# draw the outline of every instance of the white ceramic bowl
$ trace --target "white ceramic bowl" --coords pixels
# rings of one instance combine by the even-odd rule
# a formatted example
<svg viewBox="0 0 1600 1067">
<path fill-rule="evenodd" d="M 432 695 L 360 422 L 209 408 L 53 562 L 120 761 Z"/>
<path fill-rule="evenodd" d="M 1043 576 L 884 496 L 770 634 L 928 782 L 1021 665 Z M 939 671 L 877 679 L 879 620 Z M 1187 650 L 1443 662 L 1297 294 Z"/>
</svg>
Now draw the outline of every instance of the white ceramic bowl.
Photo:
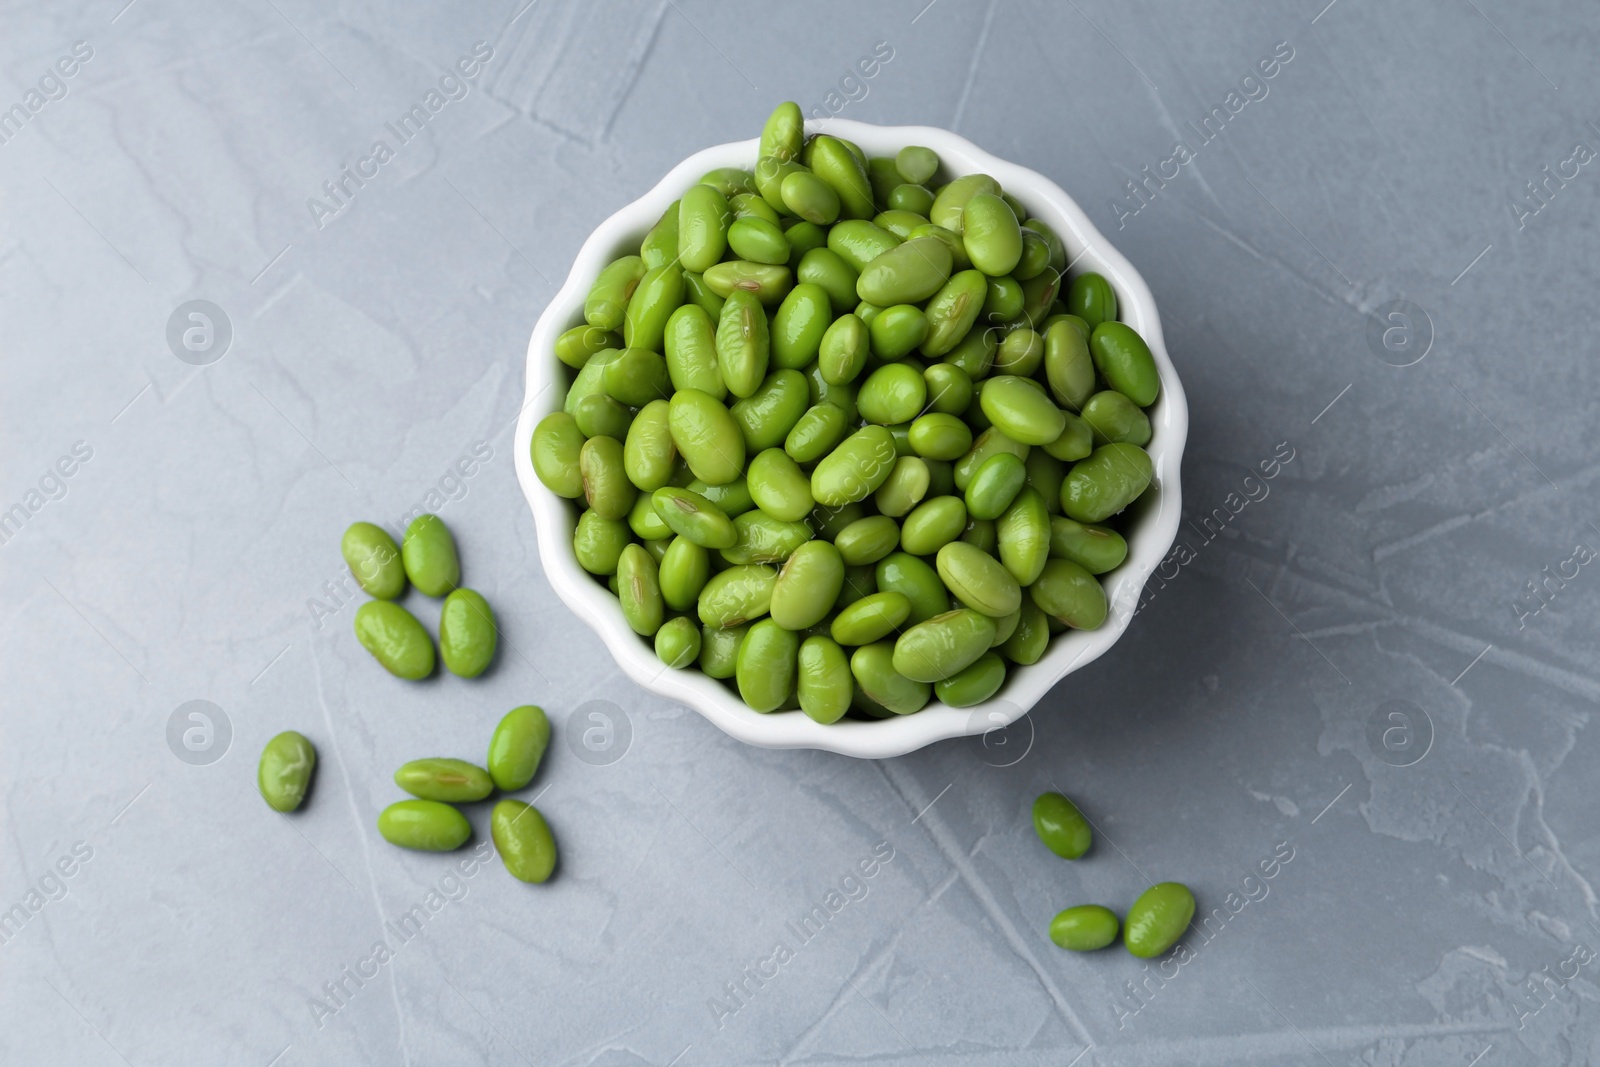
<svg viewBox="0 0 1600 1067">
<path fill-rule="evenodd" d="M 895 757 L 945 738 L 986 733 L 1022 716 L 1064 677 L 1105 653 L 1127 628 L 1145 580 L 1170 550 L 1180 521 L 1179 469 L 1189 418 L 1183 389 L 1166 351 L 1154 298 L 1140 276 L 1062 189 L 1039 173 L 996 158 L 953 133 L 930 127 L 883 127 L 845 120 L 829 120 L 824 132 L 850 139 L 871 156 L 891 155 L 907 144 L 924 145 L 939 153 L 944 178 L 975 172 L 988 173 L 1063 238 L 1073 271 L 1095 270 L 1107 277 L 1117 294 L 1121 319 L 1137 330 L 1151 348 L 1160 372 L 1163 391 L 1150 413 L 1156 489 L 1140 500 L 1126 535 L 1130 554 L 1123 565 L 1103 578 L 1112 608 L 1104 625 L 1095 631 L 1068 631 L 1053 638 L 1044 657 L 1029 667 L 1012 667 L 1002 691 L 983 705 L 958 710 L 935 702 L 916 714 L 877 721 L 846 720 L 822 726 L 799 711 L 762 714 L 751 710 L 719 682 L 693 670 L 668 670 L 655 656 L 652 644 L 629 629 L 615 596 L 578 566 L 571 545 L 578 510 L 540 484 L 531 466 L 530 445 L 536 422 L 561 407 L 568 378 L 552 350 L 559 334 L 582 321 L 582 304 L 596 274 L 615 257 L 633 252 L 670 203 L 707 171 L 723 166 L 754 168 L 757 139 L 706 148 L 677 165 L 649 192 L 602 222 L 581 248 L 566 281 L 537 322 L 528 347 L 526 396 L 517 427 L 514 454 L 517 475 L 534 517 L 541 559 L 548 579 L 565 604 L 597 632 L 627 675 L 644 688 L 694 709 L 729 734 L 749 744 L 771 748 L 815 748 L 863 758 Z"/>
</svg>

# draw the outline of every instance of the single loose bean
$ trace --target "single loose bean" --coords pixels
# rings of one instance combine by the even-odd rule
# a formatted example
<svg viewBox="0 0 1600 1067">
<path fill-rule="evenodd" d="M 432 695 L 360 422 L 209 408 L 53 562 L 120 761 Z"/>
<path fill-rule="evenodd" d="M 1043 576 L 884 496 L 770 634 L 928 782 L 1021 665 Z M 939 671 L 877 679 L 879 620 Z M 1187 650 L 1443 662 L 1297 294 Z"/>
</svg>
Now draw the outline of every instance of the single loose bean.
<svg viewBox="0 0 1600 1067">
<path fill-rule="evenodd" d="M 316 763 L 316 750 L 307 738 L 295 731 L 285 731 L 274 736 L 263 749 L 258 766 L 258 789 L 268 806 L 279 812 L 290 812 L 299 809 L 310 786 Z"/>
<path fill-rule="evenodd" d="M 891 190 L 885 201 L 891 209 L 912 212 L 921 217 L 925 223 L 927 214 L 931 210 L 934 199 L 933 192 L 920 184 L 904 183 Z"/>
<path fill-rule="evenodd" d="M 931 477 L 926 461 L 914 456 L 902 456 L 897 460 L 889 477 L 873 496 L 874 503 L 881 514 L 893 518 L 901 518 L 926 496 Z"/>
<path fill-rule="evenodd" d="M 1026 485 L 1039 493 L 1043 500 L 1047 513 L 1052 515 L 1060 513 L 1060 488 L 1066 473 L 1065 464 L 1051 455 L 1046 448 L 1032 449 L 1025 462 L 1027 473 Z"/>
<path fill-rule="evenodd" d="M 986 299 L 988 286 L 985 276 L 978 270 L 961 270 L 954 274 L 928 302 L 926 314 L 928 325 L 927 337 L 922 341 L 922 353 L 930 357 L 944 356 L 965 338 L 977 321 Z"/>
<path fill-rule="evenodd" d="M 957 462 L 953 470 L 956 489 L 965 490 L 977 470 L 993 456 L 1002 452 L 1008 452 L 1020 460 L 1026 460 L 1030 447 L 1014 440 L 997 428 L 990 427 L 980 434 L 966 454 Z"/>
<path fill-rule="evenodd" d="M 819 347 L 818 364 L 821 375 L 828 384 L 841 385 L 854 380 L 866 365 L 870 352 L 870 330 L 860 318 L 852 313 L 845 313 L 831 323 L 824 334 Z"/>
<path fill-rule="evenodd" d="M 907 239 L 915 229 L 929 222 L 924 215 L 913 211 L 895 208 L 891 205 L 890 209 L 880 212 L 872 218 L 873 223 L 898 237 L 903 241 Z"/>
<path fill-rule="evenodd" d="M 1045 452 L 1054 458 L 1066 462 L 1074 462 L 1090 455 L 1094 446 L 1091 427 L 1078 416 L 1068 413 L 1065 420 L 1065 427 L 1061 436 L 1054 442 L 1043 446 Z"/>
<path fill-rule="evenodd" d="M 725 484 L 711 486 L 698 479 L 690 481 L 684 488 L 699 494 L 723 511 L 730 519 L 753 509 L 755 506 L 744 478 L 738 478 Z"/>
<path fill-rule="evenodd" d="M 801 642 L 797 658 L 797 687 L 799 703 L 805 714 L 816 722 L 828 724 L 838 721 L 849 710 L 854 688 L 848 659 L 838 643 L 823 635 L 814 635 Z"/>
<path fill-rule="evenodd" d="M 504 799 L 497 803 L 491 815 L 491 834 L 495 847 L 508 871 L 521 882 L 543 883 L 551 876 L 557 861 L 557 849 L 550 829 L 541 812 L 532 806 L 516 799 Z"/>
<path fill-rule="evenodd" d="M 596 393 L 582 398 L 573 409 L 572 416 L 582 438 L 608 436 L 620 441 L 624 440 L 633 420 L 631 409 L 604 393 Z"/>
<path fill-rule="evenodd" d="M 970 707 L 984 702 L 994 695 L 1004 683 L 1007 671 L 1004 660 L 993 651 L 985 653 L 964 669 L 935 683 L 935 693 L 939 700 L 951 707 Z"/>
<path fill-rule="evenodd" d="M 901 304 L 884 308 L 870 323 L 869 336 L 872 353 L 879 359 L 886 362 L 900 359 L 916 349 L 928 333 L 928 319 L 922 308 L 909 304 Z"/>
<path fill-rule="evenodd" d="M 1117 300 L 1115 292 L 1106 278 L 1095 272 L 1086 272 L 1073 278 L 1068 287 L 1064 302 L 1068 313 L 1078 316 L 1092 329 L 1104 322 L 1115 321 L 1117 317 Z"/>
<path fill-rule="evenodd" d="M 750 462 L 746 476 L 752 498 L 760 509 L 770 515 L 783 521 L 794 522 L 806 517 L 812 510 L 815 503 L 811 491 L 809 478 L 786 452 L 779 448 L 769 448 L 757 454 Z"/>
<path fill-rule="evenodd" d="M 962 231 L 964 210 L 968 202 L 979 193 L 999 194 L 1000 190 L 999 184 L 990 176 L 982 174 L 972 174 L 956 178 L 941 188 L 936 195 L 929 217 L 932 223 L 945 228 L 959 235 Z"/>
<path fill-rule="evenodd" d="M 1139 958 L 1151 958 L 1162 955 L 1175 944 L 1186 932 L 1195 910 L 1195 902 L 1191 891 L 1181 883 L 1166 882 L 1149 886 L 1127 911 L 1124 928 L 1124 942 L 1131 954 Z"/>
<path fill-rule="evenodd" d="M 998 542 L 994 520 L 973 519 L 969 518 L 967 525 L 959 539 L 991 555 L 998 555 Z"/>
<path fill-rule="evenodd" d="M 847 219 L 870 219 L 874 213 L 873 194 L 864 166 L 841 140 L 827 135 L 816 135 L 808 144 L 809 164 L 816 175 L 837 193 L 840 203 L 840 215 Z"/>
<path fill-rule="evenodd" d="M 562 409 L 569 414 L 576 415 L 579 404 L 587 397 L 594 395 L 604 395 L 604 372 L 609 363 L 620 356 L 620 347 L 616 349 L 608 349 L 595 353 L 583 366 L 569 388 Z"/>
<path fill-rule="evenodd" d="M 964 372 L 970 380 L 975 381 L 985 376 L 992 366 L 994 356 L 998 349 L 999 339 L 996 330 L 978 323 L 968 333 L 944 358 L 945 362 Z"/>
<path fill-rule="evenodd" d="M 414 519 L 407 528 L 402 542 L 401 553 L 404 569 L 412 584 L 426 596 L 442 597 L 460 581 L 459 560 L 454 540 L 448 528 L 435 514 L 423 514 Z M 620 514 L 611 517 L 621 518 Z"/>
<path fill-rule="evenodd" d="M 920 146 L 907 146 L 900 149 L 894 158 L 894 169 L 905 182 L 924 185 L 936 174 L 939 164 L 939 158 L 933 150 Z"/>
<path fill-rule="evenodd" d="M 686 301 L 701 309 L 714 321 L 720 318 L 721 311 L 725 302 L 723 297 L 713 291 L 699 272 L 687 272 L 684 273 Z"/>
<path fill-rule="evenodd" d="M 716 333 L 715 346 L 722 376 L 729 392 L 738 397 L 747 397 L 757 389 L 766 375 L 770 354 L 770 338 L 767 318 L 759 300 L 753 295 L 741 289 L 733 292 L 726 299 Z"/>
<path fill-rule="evenodd" d="M 367 522 L 357 522 L 348 527 L 341 540 L 341 554 L 352 575 L 365 592 L 378 599 L 393 600 L 404 591 L 407 579 L 400 551 L 391 536 L 382 528 Z M 570 417 L 554 412 L 547 420 L 559 416 L 564 420 Z"/>
<path fill-rule="evenodd" d="M 1023 600 L 1020 607 L 1018 624 L 1011 636 L 1002 645 L 1000 649 L 1005 658 L 1019 665 L 1031 665 L 1041 658 L 1047 646 L 1050 635 L 1048 624 L 1049 617 L 1030 599 Z"/>
<path fill-rule="evenodd" d="M 849 419 L 843 409 L 832 403 L 823 402 L 812 405 L 791 428 L 782 447 L 795 462 L 805 464 L 815 463 L 834 449 L 850 431 Z"/>
<path fill-rule="evenodd" d="M 859 301 L 856 290 L 859 269 L 830 247 L 825 246 L 805 252 L 795 270 L 798 283 L 818 285 L 828 294 L 832 312 L 837 317 L 850 312 Z"/>
<path fill-rule="evenodd" d="M 1116 442 L 1124 442 L 1143 447 L 1151 438 L 1150 422 L 1144 411 L 1121 393 L 1112 389 L 1093 394 L 1083 408 L 1082 419 L 1090 425 L 1095 445 Z"/>
<path fill-rule="evenodd" d="M 513 709 L 503 717 L 492 735 L 488 750 L 486 765 L 495 786 L 505 792 L 523 788 L 533 779 L 548 746 L 551 730 L 548 718 L 541 707 L 534 705 L 524 705 Z"/>
<path fill-rule="evenodd" d="M 1018 610 L 1022 600 L 1020 584 L 993 556 L 965 542 L 956 541 L 947 544 L 938 551 L 936 558 L 937 574 L 951 593 L 966 606 L 992 618 L 1002 617 Z"/>
<path fill-rule="evenodd" d="M 908 432 L 909 442 L 913 450 L 920 456 L 931 459 L 953 461 L 959 459 L 971 448 L 973 440 L 971 431 L 961 419 L 954 415 L 938 412 L 922 415 L 914 420 Z"/>
<path fill-rule="evenodd" d="M 1009 331 L 1000 342 L 993 361 L 993 368 L 999 374 L 1017 376 L 1031 382 L 1032 376 L 1043 362 L 1044 346 L 1041 336 L 1035 331 L 1025 325 Z"/>
<path fill-rule="evenodd" d="M 892 425 L 910 421 L 922 411 L 926 403 L 927 386 L 921 370 L 906 363 L 888 363 L 873 371 L 863 383 L 857 397 L 857 404 L 861 417 L 868 422 L 883 425 Z"/>
<path fill-rule="evenodd" d="M 933 412 L 944 414 L 959 415 L 966 411 L 973 396 L 973 386 L 971 377 L 961 368 L 949 363 L 939 363 L 928 366 L 924 371 L 924 378 L 927 385 L 928 405 Z"/>
<path fill-rule="evenodd" d="M 896 639 L 892 663 L 897 672 L 915 681 L 932 683 L 951 677 L 975 662 L 989 650 L 995 637 L 995 622 L 987 616 L 968 609 L 959 609 L 942 613 L 909 628 Z"/>
<path fill-rule="evenodd" d="M 409 849 L 427 851 L 452 851 L 462 846 L 471 837 L 471 827 L 464 815 L 449 804 L 432 800 L 414 799 L 392 803 L 379 814 L 377 826 L 381 836 L 389 843 Z"/>
<path fill-rule="evenodd" d="M 909 238 L 929 237 L 939 240 L 951 253 L 953 271 L 963 271 L 970 268 L 971 264 L 959 234 L 931 222 L 925 225 L 919 226 L 910 233 Z"/>
<path fill-rule="evenodd" d="M 754 711 L 773 712 L 783 706 L 795 688 L 800 639 L 798 634 L 781 626 L 773 619 L 767 618 L 753 624 L 738 652 L 735 678 L 741 697 Z"/>
<path fill-rule="evenodd" d="M 684 302 L 685 286 L 682 269 L 676 264 L 667 264 L 648 271 L 640 281 L 629 302 L 624 321 L 624 339 L 626 347 L 657 352 L 661 350 L 666 324 L 673 311 Z"/>
<path fill-rule="evenodd" d="M 363 604 L 355 613 L 354 624 L 357 637 L 362 646 L 392 674 L 410 680 L 418 680 L 429 676 L 434 669 L 435 655 L 432 640 L 419 622 L 404 608 L 390 601 L 376 600 Z"/>
<path fill-rule="evenodd" d="M 701 275 L 707 286 L 714 292 L 726 299 L 738 291 L 752 296 L 763 306 L 778 305 L 792 286 L 792 273 L 787 266 L 763 264 L 742 260 L 719 262 Z"/>
<path fill-rule="evenodd" d="M 776 107 L 764 124 L 759 142 L 758 158 L 772 157 L 780 161 L 792 160 L 799 157 L 804 143 L 803 114 L 798 104 L 786 100 Z"/>
<path fill-rule="evenodd" d="M 396 785 L 406 792 L 421 799 L 455 803 L 471 802 L 484 799 L 494 790 L 494 782 L 486 770 L 463 760 L 447 758 L 430 758 L 409 761 L 396 770 L 393 777 Z"/>
<path fill-rule="evenodd" d="M 1037 797 L 1032 808 L 1032 820 L 1037 835 L 1047 848 L 1061 858 L 1072 860 L 1079 858 L 1089 850 L 1092 842 L 1092 828 L 1074 803 L 1060 792 L 1045 792 Z"/>
<path fill-rule="evenodd" d="M 756 511 L 743 514 L 733 520 L 736 536 L 735 545 L 721 550 L 722 559 L 732 564 L 780 563 L 787 559 L 797 548 L 812 539 L 813 532 L 806 521 L 786 522 Z"/>
<path fill-rule="evenodd" d="M 1025 281 L 1037 276 L 1050 265 L 1050 248 L 1041 235 L 1025 226 L 1020 229 L 1021 243 L 1021 252 L 1018 262 L 1010 273 L 1019 281 Z"/>
<path fill-rule="evenodd" d="M 1044 335 L 1044 365 L 1051 390 L 1058 403 L 1073 411 L 1078 411 L 1094 392 L 1096 381 L 1094 364 L 1084 334 L 1071 322 L 1059 321 L 1047 326 Z"/>
<path fill-rule="evenodd" d="M 802 282 L 791 290 L 780 305 L 771 325 L 770 340 L 772 365 L 779 368 L 803 369 L 817 358 L 823 337 L 833 320 L 829 295 L 820 285 Z"/>
<path fill-rule="evenodd" d="M 654 645 L 657 656 L 667 666 L 674 669 L 682 669 L 694 664 L 700 654 L 702 641 L 699 627 L 688 617 L 679 617 L 667 620 L 655 634 Z"/>
<path fill-rule="evenodd" d="M 492 611 L 486 599 L 474 590 L 459 586 L 448 594 L 442 607 L 439 628 L 439 651 L 446 668 L 459 677 L 471 678 L 482 674 L 494 658 L 498 640 L 498 628 Z"/>
<path fill-rule="evenodd" d="M 1047 223 L 1037 218 L 1024 219 L 1024 226 L 1036 233 L 1043 239 L 1049 249 L 1050 256 L 1049 265 L 1059 273 L 1066 269 L 1068 257 L 1064 243 L 1056 231 Z"/>
<path fill-rule="evenodd" d="M 791 213 L 806 221 L 820 225 L 832 224 L 838 217 L 842 206 L 838 193 L 826 182 L 812 172 L 801 170 L 786 174 L 779 185 L 779 196 L 784 207 Z"/>
<path fill-rule="evenodd" d="M 1092 630 L 1103 624 L 1108 612 L 1108 602 L 1103 588 L 1095 577 L 1078 564 L 1063 558 L 1049 559 L 1039 577 L 1030 587 L 1030 594 L 1034 602 L 1048 615 L 1075 629 Z"/>
<path fill-rule="evenodd" d="M 781 444 L 788 433 L 804 414 L 811 402 L 807 380 L 798 370 L 780 369 L 770 374 L 756 391 L 747 397 L 734 403 L 729 410 L 739 427 L 747 452 L 753 454 Z"/>
<path fill-rule="evenodd" d="M 813 497 L 822 506 L 837 507 L 865 499 L 877 490 L 890 475 L 897 457 L 892 434 L 885 427 L 873 425 L 861 428 L 843 441 L 835 450 L 820 461 L 812 472 L 811 483 Z"/>
<path fill-rule="evenodd" d="M 806 253 L 818 248 L 825 248 L 827 232 L 825 227 L 803 219 L 787 226 L 784 230 L 784 234 L 790 245 L 790 255 L 789 266 L 797 272 L 797 280 L 804 282 L 804 278 L 798 278 L 798 268 Z M 753 202 L 759 204 L 764 211 L 770 213 L 770 221 L 778 221 L 777 216 L 766 203 L 758 198 Z"/>
<path fill-rule="evenodd" d="M 626 521 L 628 528 L 643 541 L 650 542 L 673 536 L 673 532 L 654 507 L 653 494 L 642 493 L 637 496 Z"/>
<path fill-rule="evenodd" d="M 985 380 L 980 397 L 981 407 L 992 423 L 1013 440 L 1030 445 L 1047 445 L 1058 439 L 1066 426 L 1065 415 L 1038 386 L 1031 378 L 1008 375 L 999 375 Z"/>
<path fill-rule="evenodd" d="M 755 189 L 753 173 L 747 170 L 731 167 L 721 167 L 709 171 L 699 179 L 699 183 L 715 187 L 727 197 L 744 196 L 751 195 Z"/>
<path fill-rule="evenodd" d="M 1149 347 L 1136 331 L 1121 322 L 1107 321 L 1095 326 L 1089 340 L 1089 346 L 1096 366 L 1108 384 L 1140 407 L 1147 407 L 1155 401 L 1159 392 L 1159 374 Z"/>
<path fill-rule="evenodd" d="M 1049 937 L 1058 947 L 1074 951 L 1093 951 L 1106 947 L 1115 941 L 1121 927 L 1114 911 L 1099 905 L 1080 905 L 1062 910 L 1050 922 Z"/>
</svg>

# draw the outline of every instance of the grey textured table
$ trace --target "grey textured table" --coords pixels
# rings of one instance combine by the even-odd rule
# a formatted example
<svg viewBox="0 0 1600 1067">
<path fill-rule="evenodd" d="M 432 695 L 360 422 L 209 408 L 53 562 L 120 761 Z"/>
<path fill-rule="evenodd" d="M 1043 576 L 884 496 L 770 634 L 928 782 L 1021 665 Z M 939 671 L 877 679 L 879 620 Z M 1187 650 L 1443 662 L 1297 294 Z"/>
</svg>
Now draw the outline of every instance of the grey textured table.
<svg viewBox="0 0 1600 1067">
<path fill-rule="evenodd" d="M 1340 1064 L 1460 1067 L 1587 1062 L 1600 1056 L 1596 702 L 1595 444 L 1597 14 L 1591 5 L 1472 0 L 1164 4 L 908 2 L 824 5 L 807 23 L 729 3 L 413 5 L 106 1 L 9 10 L 0 51 L 0 307 L 4 854 L 0 872 L 0 1061 L 87 1064 Z M 1150 282 L 1192 405 L 1181 546 L 1124 640 L 1004 736 L 950 742 L 886 763 L 750 749 L 629 683 L 546 585 L 510 455 L 527 334 L 589 229 L 695 148 L 750 136 L 783 98 L 864 121 L 942 125 L 1052 177 L 1078 199 Z M 404 684 L 381 673 L 353 641 L 337 536 L 356 517 L 389 522 L 427 505 L 460 537 L 466 576 L 501 613 L 506 649 L 488 678 Z M 528 888 L 489 863 L 396 851 L 374 834 L 396 764 L 426 753 L 474 757 L 500 712 L 529 700 L 549 707 L 560 737 L 536 787 L 564 848 L 558 880 Z M 1209 921 L 1165 964 L 1056 951 L 1044 929 L 1058 907 L 1090 900 L 1124 908 L 1148 878 L 1188 881 Z M 291 726 L 315 738 L 324 758 L 312 803 L 292 820 L 267 812 L 252 786 L 258 746 Z M 1027 809 L 1052 784 L 1078 797 L 1102 833 L 1090 859 L 1064 865 L 1034 840 Z"/>
</svg>

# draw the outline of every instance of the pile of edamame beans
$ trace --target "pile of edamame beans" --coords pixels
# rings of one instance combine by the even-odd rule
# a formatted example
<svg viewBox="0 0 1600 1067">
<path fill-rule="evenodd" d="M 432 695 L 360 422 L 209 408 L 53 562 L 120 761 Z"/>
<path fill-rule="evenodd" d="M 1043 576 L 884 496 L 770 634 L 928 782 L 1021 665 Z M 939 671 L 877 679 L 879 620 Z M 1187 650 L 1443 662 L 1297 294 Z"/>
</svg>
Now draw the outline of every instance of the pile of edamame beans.
<svg viewBox="0 0 1600 1067">
<path fill-rule="evenodd" d="M 974 706 L 996 694 L 1011 666 L 1036 663 L 1054 632 L 1100 627 L 1109 608 L 1098 577 L 1124 562 L 1126 540 L 1109 524 L 1152 484 L 1147 409 L 1159 396 L 1159 374 L 1147 344 L 1117 317 L 1117 297 L 1104 276 L 1083 272 L 1064 284 L 1067 256 L 1060 237 L 984 173 L 944 178 L 934 151 L 909 145 L 890 158 L 869 158 L 850 141 L 805 133 L 799 107 L 784 102 L 766 122 L 753 170 L 717 168 L 683 193 L 631 253 L 604 267 L 585 300 L 584 320 L 558 337 L 554 355 L 573 371 L 562 409 L 540 420 L 531 443 L 533 468 L 547 489 L 580 505 L 572 546 L 579 564 L 616 592 L 624 618 L 670 668 L 697 669 L 732 686 L 759 713 L 798 707 L 817 722 L 914 713 L 936 696 L 949 706 Z"/>
</svg>

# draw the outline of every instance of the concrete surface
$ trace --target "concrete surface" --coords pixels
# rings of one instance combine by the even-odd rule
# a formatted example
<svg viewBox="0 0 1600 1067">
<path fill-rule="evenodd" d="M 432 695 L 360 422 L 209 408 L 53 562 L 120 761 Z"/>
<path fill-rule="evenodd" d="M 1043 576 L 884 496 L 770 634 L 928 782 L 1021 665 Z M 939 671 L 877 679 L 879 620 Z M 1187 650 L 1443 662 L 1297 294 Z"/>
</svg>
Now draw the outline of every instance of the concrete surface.
<svg viewBox="0 0 1600 1067">
<path fill-rule="evenodd" d="M 418 4 L 105 0 L 8 9 L 0 41 L 0 104 L 20 103 L 0 144 L 0 508 L 23 507 L 0 548 L 3 631 L 0 1061 L 87 1064 L 1183 1064 L 1503 1067 L 1600 1059 L 1596 699 L 1595 362 L 1600 24 L 1591 5 L 1495 0 L 1136 3 L 829 2 L 788 14 L 724 2 Z M 545 585 L 509 450 L 528 331 L 587 231 L 696 147 L 750 136 L 783 98 L 868 121 L 943 125 L 1052 177 L 1082 202 L 1151 283 L 1192 404 L 1183 552 L 1121 643 L 1005 737 L 951 742 L 887 763 L 749 749 L 628 683 Z M 403 684 L 380 673 L 353 640 L 336 541 L 353 518 L 392 522 L 419 505 L 438 509 L 460 538 L 466 576 L 499 610 L 507 648 L 489 678 Z M 422 754 L 476 757 L 500 713 L 527 700 L 550 708 L 559 740 L 534 787 L 564 850 L 555 882 L 524 887 L 490 862 L 397 852 L 373 832 L 395 765 Z M 1056 951 L 1044 931 L 1057 908 L 1089 900 L 1124 908 L 1148 878 L 1188 881 L 1213 920 L 1164 965 Z M 254 757 L 269 735 L 296 726 L 315 739 L 324 760 L 311 804 L 289 819 L 254 796 Z M 1077 797 L 1102 832 L 1090 858 L 1063 865 L 1032 838 L 1030 800 L 1054 785 Z M 403 140 L 386 129 L 437 90 L 425 129 Z M 849 72 L 879 47 L 893 53 L 865 80 Z"/>
</svg>

